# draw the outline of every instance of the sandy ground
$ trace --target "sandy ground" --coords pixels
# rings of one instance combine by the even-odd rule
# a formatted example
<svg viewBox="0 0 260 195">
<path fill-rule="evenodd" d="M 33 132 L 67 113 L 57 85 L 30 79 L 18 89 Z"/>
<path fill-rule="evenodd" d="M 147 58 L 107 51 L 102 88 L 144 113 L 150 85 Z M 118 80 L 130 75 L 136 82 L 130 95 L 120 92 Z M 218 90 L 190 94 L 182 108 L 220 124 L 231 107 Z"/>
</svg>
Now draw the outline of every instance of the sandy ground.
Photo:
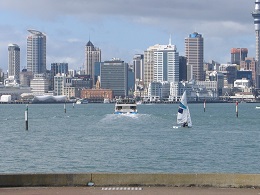
<svg viewBox="0 0 260 195">
<path fill-rule="evenodd" d="M 260 189 L 251 189 L 239 188 L 241 189 L 233 188 L 205 188 L 191 187 L 187 188 L 179 187 L 23 187 L 19 188 L 15 187 L 13 188 L 0 188 L 0 195 L 134 195 L 132 194 L 141 195 L 260 195 Z"/>
</svg>

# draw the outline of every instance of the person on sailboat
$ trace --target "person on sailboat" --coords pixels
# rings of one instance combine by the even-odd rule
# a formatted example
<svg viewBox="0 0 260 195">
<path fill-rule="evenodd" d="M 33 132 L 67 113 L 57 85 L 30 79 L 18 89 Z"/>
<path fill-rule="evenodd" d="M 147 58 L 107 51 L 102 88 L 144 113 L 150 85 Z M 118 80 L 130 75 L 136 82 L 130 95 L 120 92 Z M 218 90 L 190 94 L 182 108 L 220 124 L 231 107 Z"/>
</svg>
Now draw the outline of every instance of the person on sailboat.
<svg viewBox="0 0 260 195">
<path fill-rule="evenodd" d="M 184 122 L 183 125 L 183 127 L 188 127 L 188 123 L 186 122 Z"/>
</svg>

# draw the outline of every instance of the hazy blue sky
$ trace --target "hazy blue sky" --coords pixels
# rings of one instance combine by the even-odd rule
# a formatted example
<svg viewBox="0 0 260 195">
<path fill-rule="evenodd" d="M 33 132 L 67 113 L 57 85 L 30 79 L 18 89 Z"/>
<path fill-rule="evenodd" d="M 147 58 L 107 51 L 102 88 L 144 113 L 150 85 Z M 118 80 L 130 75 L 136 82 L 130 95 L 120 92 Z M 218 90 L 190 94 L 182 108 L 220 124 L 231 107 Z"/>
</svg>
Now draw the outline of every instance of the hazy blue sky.
<svg viewBox="0 0 260 195">
<path fill-rule="evenodd" d="M 47 67 L 49 70 L 51 62 L 68 62 L 70 69 L 79 69 L 84 64 L 84 51 L 86 43 L 91 40 L 94 45 L 102 50 L 102 61 L 109 60 L 114 57 L 120 58 L 126 62 L 131 63 L 134 54 L 141 53 L 150 46 L 157 44 L 168 44 L 170 35 L 172 33 L 172 44 L 176 45 L 180 55 L 185 55 L 184 44 L 184 40 L 191 33 L 196 31 L 204 36 L 204 61 L 216 60 L 221 63 L 225 63 L 230 61 L 230 49 L 233 47 L 245 47 L 249 49 L 249 57 L 255 57 L 255 34 L 253 20 L 251 13 L 254 9 L 254 0 L 148 0 L 30 0 L 0 0 L 0 68 L 7 71 L 8 44 L 12 43 L 19 44 L 21 51 L 21 68 L 26 67 L 26 39 L 29 34 L 28 29 L 34 29 L 44 32 L 47 36 Z"/>
</svg>

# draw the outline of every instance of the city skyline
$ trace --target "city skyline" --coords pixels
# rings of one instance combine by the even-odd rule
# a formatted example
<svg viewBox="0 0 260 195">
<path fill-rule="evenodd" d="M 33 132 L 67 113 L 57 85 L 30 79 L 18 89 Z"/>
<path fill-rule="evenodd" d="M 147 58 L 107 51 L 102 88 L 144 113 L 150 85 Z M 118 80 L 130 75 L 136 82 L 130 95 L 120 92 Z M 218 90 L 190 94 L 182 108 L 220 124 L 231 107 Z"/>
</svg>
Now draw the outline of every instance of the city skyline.
<svg viewBox="0 0 260 195">
<path fill-rule="evenodd" d="M 68 63 L 70 69 L 77 69 L 82 68 L 85 61 L 84 49 L 89 39 L 94 45 L 102 50 L 102 61 L 109 60 L 114 57 L 119 58 L 130 64 L 135 54 L 143 53 L 149 47 L 156 44 L 167 44 L 171 34 L 172 36 L 172 44 L 176 45 L 181 57 L 185 55 L 185 38 L 195 31 L 203 35 L 204 41 L 204 61 L 214 60 L 220 63 L 226 63 L 230 61 L 230 48 L 249 48 L 248 57 L 255 57 L 255 35 L 253 19 L 250 13 L 254 10 L 255 4 L 255 0 L 248 1 L 238 0 L 233 0 L 227 1 L 221 0 L 213 5 L 206 0 L 200 0 L 180 2 L 176 0 L 165 0 L 160 2 L 151 0 L 132 1 L 125 4 L 119 1 L 114 0 L 93 2 L 80 0 L 76 1 L 64 0 L 62 4 L 48 0 L 43 2 L 28 0 L 24 3 L 17 0 L 12 0 L 8 1 L 0 0 L 1 5 L 0 12 L 0 17 L 6 19 L 1 21 L 0 26 L 1 33 L 0 40 L 0 67 L 5 71 L 7 70 L 8 50 L 8 45 L 11 43 L 19 45 L 21 52 L 21 69 L 26 67 L 26 38 L 28 35 L 28 29 L 34 29 L 45 33 L 47 37 L 47 68 L 50 69 L 50 63 Z M 41 6 L 41 10 L 36 9 Z"/>
</svg>

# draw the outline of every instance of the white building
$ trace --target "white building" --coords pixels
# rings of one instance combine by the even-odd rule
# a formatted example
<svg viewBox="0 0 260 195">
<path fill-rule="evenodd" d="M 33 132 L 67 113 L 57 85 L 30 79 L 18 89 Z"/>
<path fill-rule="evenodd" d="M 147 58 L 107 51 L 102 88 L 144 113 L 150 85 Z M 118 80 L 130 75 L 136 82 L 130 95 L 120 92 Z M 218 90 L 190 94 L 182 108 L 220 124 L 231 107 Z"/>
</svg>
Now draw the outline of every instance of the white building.
<svg viewBox="0 0 260 195">
<path fill-rule="evenodd" d="M 27 70 L 28 72 L 32 72 L 34 74 L 38 74 L 45 73 L 46 71 L 46 35 L 39 31 L 33 30 L 27 30 L 31 33 L 27 38 Z"/>
<path fill-rule="evenodd" d="M 63 74 L 56 74 L 58 75 L 54 76 L 54 95 L 56 96 L 63 95 L 64 93 L 64 89 L 66 80 L 66 76 Z"/>
<path fill-rule="evenodd" d="M 46 79 L 45 74 L 35 74 L 33 79 L 31 81 L 31 85 L 30 83 L 31 90 L 34 95 L 43 95 L 47 93 L 48 93 L 48 91 L 49 81 Z"/>
<path fill-rule="evenodd" d="M 154 72 L 153 81 L 158 82 L 160 82 L 165 81 L 178 83 L 179 81 L 179 54 L 175 45 L 171 45 L 171 43 L 168 44 L 170 45 L 166 45 L 161 47 L 156 51 L 154 53 Z"/>
</svg>

